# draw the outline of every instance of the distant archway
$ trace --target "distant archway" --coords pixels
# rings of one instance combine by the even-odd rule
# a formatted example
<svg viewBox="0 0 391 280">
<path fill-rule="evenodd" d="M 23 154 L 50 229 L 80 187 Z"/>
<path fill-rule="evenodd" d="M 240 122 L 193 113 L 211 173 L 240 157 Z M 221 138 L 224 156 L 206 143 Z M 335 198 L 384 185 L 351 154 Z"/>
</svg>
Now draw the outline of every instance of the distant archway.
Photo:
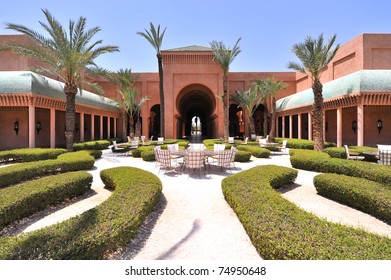
<svg viewBox="0 0 391 280">
<path fill-rule="evenodd" d="M 149 126 L 149 139 L 152 135 L 156 140 L 159 135 L 160 131 L 160 104 L 157 104 L 153 106 L 150 111 Z"/>
<path fill-rule="evenodd" d="M 177 110 L 179 114 L 176 116 L 177 122 L 177 138 L 187 137 L 191 136 L 194 131 L 193 126 L 194 125 L 193 120 L 197 120 L 197 134 L 193 134 L 201 137 L 202 138 L 211 138 L 215 137 L 214 113 L 216 105 L 216 100 L 211 90 L 206 86 L 199 84 L 192 84 L 182 89 L 178 95 L 176 102 Z"/>
</svg>

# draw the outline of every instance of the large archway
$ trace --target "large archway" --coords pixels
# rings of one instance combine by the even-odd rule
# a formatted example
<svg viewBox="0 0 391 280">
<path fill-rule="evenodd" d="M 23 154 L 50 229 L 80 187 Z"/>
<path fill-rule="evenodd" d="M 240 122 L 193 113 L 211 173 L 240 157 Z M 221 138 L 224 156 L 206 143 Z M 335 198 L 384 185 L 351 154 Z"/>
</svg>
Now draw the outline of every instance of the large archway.
<svg viewBox="0 0 391 280">
<path fill-rule="evenodd" d="M 177 110 L 179 114 L 176 116 L 177 122 L 177 138 L 188 137 L 196 141 L 205 138 L 212 138 L 216 136 L 215 120 L 216 118 L 214 114 L 216 106 L 216 100 L 211 90 L 205 86 L 200 84 L 192 84 L 182 89 L 178 95 L 176 102 Z"/>
</svg>

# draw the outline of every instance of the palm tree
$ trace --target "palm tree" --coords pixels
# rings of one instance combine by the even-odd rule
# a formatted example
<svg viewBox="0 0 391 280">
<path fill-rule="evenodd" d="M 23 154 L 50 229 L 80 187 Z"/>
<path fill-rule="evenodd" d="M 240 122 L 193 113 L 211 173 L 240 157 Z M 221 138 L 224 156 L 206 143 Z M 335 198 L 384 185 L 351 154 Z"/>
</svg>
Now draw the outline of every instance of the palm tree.
<svg viewBox="0 0 391 280">
<path fill-rule="evenodd" d="M 31 57 L 44 63 L 32 71 L 56 75 L 59 79 L 65 83 L 64 88 L 64 92 L 66 96 L 66 130 L 65 132 L 67 151 L 73 151 L 73 147 L 75 126 L 75 98 L 78 90 L 82 91 L 82 86 L 86 85 L 95 90 L 101 93 L 102 89 L 95 83 L 89 82 L 86 77 L 103 73 L 102 69 L 97 67 L 94 60 L 102 54 L 119 51 L 118 47 L 113 45 L 101 46 L 102 41 L 100 40 L 91 43 L 92 38 L 102 29 L 96 27 L 86 30 L 86 18 L 80 17 L 77 22 L 70 20 L 68 34 L 66 29 L 45 9 L 43 12 L 48 23 L 40 22 L 40 24 L 50 37 L 46 37 L 31 29 L 22 25 L 7 23 L 6 28 L 18 31 L 26 35 L 31 39 L 31 43 L 9 42 L 5 43 L 1 46 L 0 50 L 10 50 L 17 54 Z"/>
<path fill-rule="evenodd" d="M 292 50 L 295 55 L 300 59 L 301 63 L 289 62 L 288 67 L 290 68 L 308 75 L 312 80 L 312 88 L 314 96 L 313 111 L 312 109 L 313 117 L 313 130 L 314 150 L 318 151 L 322 151 L 324 147 L 323 124 L 323 115 L 324 111 L 322 90 L 323 86 L 320 80 L 322 73 L 336 54 L 339 48 L 339 44 L 333 48 L 336 37 L 334 34 L 329 40 L 327 44 L 324 44 L 323 34 L 320 34 L 317 40 L 308 36 L 303 43 L 294 44 Z"/>
<path fill-rule="evenodd" d="M 138 102 L 137 101 L 135 105 L 136 111 L 135 109 L 136 125 L 135 136 L 140 137 L 141 135 L 141 123 L 140 119 L 141 109 L 143 105 L 146 101 L 150 100 L 150 97 L 148 96 L 144 96 Z"/>
<path fill-rule="evenodd" d="M 128 117 L 129 125 L 129 133 L 127 133 L 126 128 L 126 117 L 123 118 L 124 121 L 123 138 L 126 139 L 126 134 L 133 138 L 134 134 L 134 115 L 136 111 L 136 105 L 137 91 L 134 87 L 135 82 L 139 79 L 140 75 L 133 75 L 131 69 L 127 68 L 128 69 L 121 69 L 117 72 L 109 74 L 108 79 L 117 86 L 118 92 L 122 98 L 114 100 L 114 101 L 123 111 L 127 113 Z"/>
<path fill-rule="evenodd" d="M 166 29 L 165 27 L 162 33 L 160 31 L 160 24 L 156 29 L 154 25 L 150 21 L 150 30 L 145 29 L 145 33 L 143 32 L 137 32 L 137 34 L 143 37 L 153 46 L 156 51 L 156 55 L 158 60 L 159 80 L 160 104 L 160 136 L 164 137 L 165 133 L 165 117 L 164 119 L 165 111 L 164 93 L 163 72 L 163 64 L 162 60 L 161 47 Z"/>
<path fill-rule="evenodd" d="M 240 91 L 236 91 L 236 95 L 232 99 L 239 104 L 238 107 L 241 107 L 246 113 L 249 117 L 249 125 L 250 135 L 255 133 L 255 129 L 254 120 L 253 116 L 257 108 L 261 102 L 263 98 L 262 94 L 258 91 L 256 87 L 251 87 L 251 88 L 245 91 L 241 90 Z"/>
<path fill-rule="evenodd" d="M 271 96 L 271 103 L 272 107 L 271 109 L 272 113 L 271 118 L 271 126 L 268 138 L 270 142 L 272 142 L 275 136 L 276 111 L 276 94 L 287 87 L 287 85 L 285 82 L 276 80 L 274 77 L 269 77 L 267 78 L 262 78 L 258 80 L 253 83 L 256 88 L 260 91 L 265 98 L 266 100 L 267 96 Z"/>
<path fill-rule="evenodd" d="M 221 67 L 223 71 L 223 94 L 221 97 L 223 101 L 224 115 L 224 139 L 228 139 L 229 135 L 229 67 L 232 62 L 241 51 L 239 45 L 241 38 L 239 38 L 233 48 L 226 47 L 223 42 L 212 41 L 210 44 L 214 54 L 214 59 Z"/>
</svg>

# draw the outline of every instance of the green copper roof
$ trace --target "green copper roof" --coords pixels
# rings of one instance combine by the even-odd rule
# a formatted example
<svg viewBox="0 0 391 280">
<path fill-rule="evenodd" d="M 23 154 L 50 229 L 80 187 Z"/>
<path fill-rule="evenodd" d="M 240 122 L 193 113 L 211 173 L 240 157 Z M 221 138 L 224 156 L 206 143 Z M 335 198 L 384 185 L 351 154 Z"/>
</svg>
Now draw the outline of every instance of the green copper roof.
<svg viewBox="0 0 391 280">
<path fill-rule="evenodd" d="M 208 47 L 200 46 L 196 45 L 192 45 L 190 46 L 189 46 L 177 48 L 165 50 L 164 51 L 195 51 L 212 51 L 212 49 Z"/>
<path fill-rule="evenodd" d="M 323 84 L 323 95 L 324 101 L 332 98 L 339 97 L 353 93 L 362 92 L 391 92 L 391 70 L 362 70 L 357 72 L 353 73 Z M 285 110 L 303 106 L 311 105 L 314 101 L 312 88 L 305 90 L 278 100 L 276 106 L 277 111 Z"/>
<path fill-rule="evenodd" d="M 63 91 L 64 83 L 51 79 L 29 71 L 0 71 L 0 94 L 8 94 L 31 93 L 52 97 L 61 100 L 65 100 L 66 98 Z M 118 111 L 118 109 L 110 99 L 102 97 L 96 94 L 83 90 L 80 95 L 80 91 L 76 96 L 76 103 L 104 109 L 114 111 Z"/>
</svg>

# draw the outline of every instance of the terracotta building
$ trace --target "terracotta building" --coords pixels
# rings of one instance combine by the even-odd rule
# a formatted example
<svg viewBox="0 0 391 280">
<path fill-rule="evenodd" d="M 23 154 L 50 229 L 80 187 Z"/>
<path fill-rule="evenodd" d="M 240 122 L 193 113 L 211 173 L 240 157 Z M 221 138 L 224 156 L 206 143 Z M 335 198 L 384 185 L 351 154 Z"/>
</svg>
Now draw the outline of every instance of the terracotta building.
<svg viewBox="0 0 391 280">
<path fill-rule="evenodd" d="M 391 34 L 362 34 L 342 46 L 334 59 L 329 65 L 322 77 L 325 106 L 325 140 L 334 142 L 339 145 L 363 145 L 391 144 Z M 1 52 L 0 57 L 0 134 L 0 149 L 23 147 L 48 146 L 53 147 L 65 144 L 64 128 L 65 124 L 65 98 L 59 81 L 27 71 L 31 66 L 38 63 L 24 57 L 18 57 L 8 52 Z M 222 102 L 217 96 L 223 92 L 222 83 L 223 72 L 218 64 L 213 61 L 213 54 L 210 48 L 197 46 L 186 47 L 162 51 L 164 71 L 165 109 L 165 138 L 181 138 L 197 132 L 210 138 L 223 137 L 223 109 Z M 277 94 L 277 136 L 307 139 L 312 139 L 311 116 L 311 106 L 313 99 L 310 80 L 307 76 L 293 72 L 230 72 L 229 95 L 234 96 L 236 90 L 246 90 L 255 79 L 272 76 L 287 83 L 287 88 Z M 76 98 L 76 130 L 75 142 L 121 136 L 123 129 L 123 113 L 109 101 L 119 97 L 115 86 L 107 81 L 97 80 L 105 90 L 106 100 L 85 90 Z M 140 73 L 141 77 L 136 84 L 140 96 L 149 96 L 150 100 L 146 102 L 141 112 L 142 126 L 142 135 L 158 137 L 159 127 L 159 73 Z M 235 136 L 248 135 L 248 117 L 231 101 L 230 112 L 230 135 Z M 260 105 L 255 115 L 256 133 L 263 136 L 265 113 L 271 104 Z M 14 38 L 25 40 L 23 35 L 2 35 L 0 42 Z M 267 125 L 270 128 L 270 118 Z"/>
</svg>

